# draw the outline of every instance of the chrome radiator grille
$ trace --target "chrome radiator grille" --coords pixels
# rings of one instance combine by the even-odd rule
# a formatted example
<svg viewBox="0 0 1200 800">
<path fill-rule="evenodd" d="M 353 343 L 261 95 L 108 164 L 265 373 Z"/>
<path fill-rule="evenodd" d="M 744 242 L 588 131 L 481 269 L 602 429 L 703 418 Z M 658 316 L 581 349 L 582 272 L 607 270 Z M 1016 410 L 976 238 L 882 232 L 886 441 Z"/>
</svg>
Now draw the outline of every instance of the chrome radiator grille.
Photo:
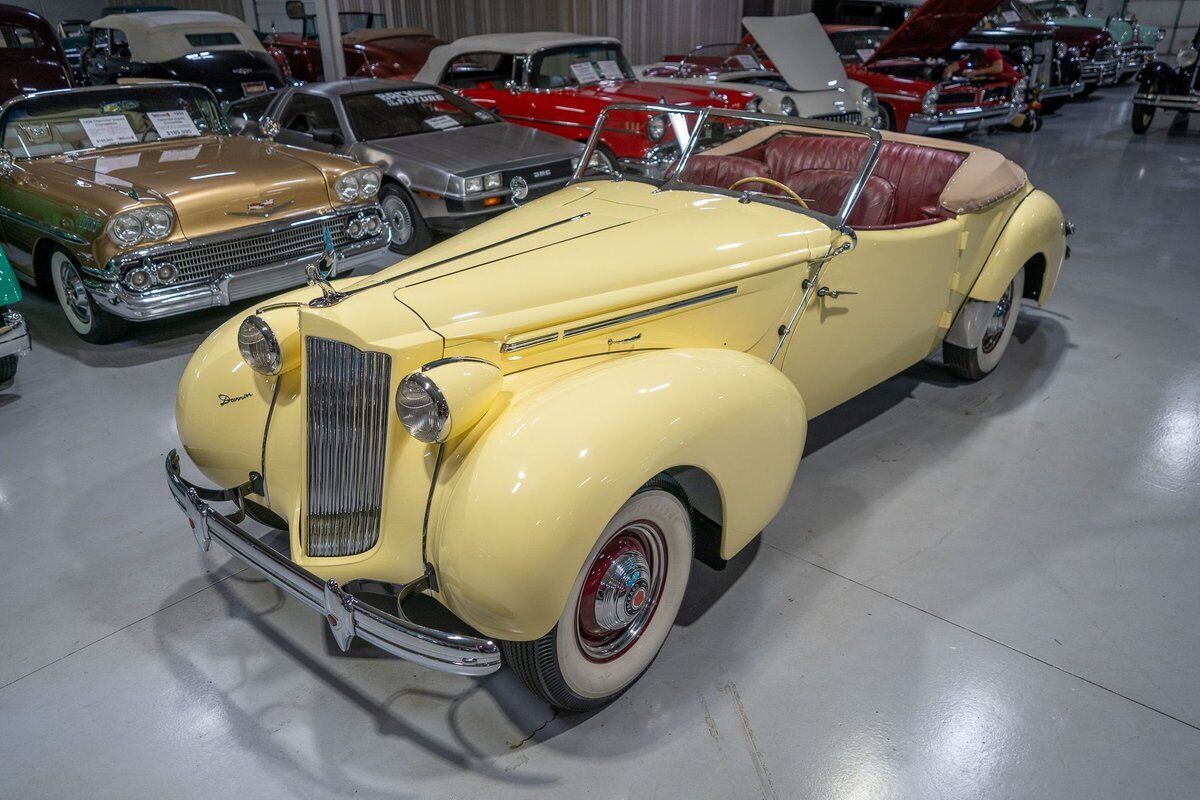
<svg viewBox="0 0 1200 800">
<path fill-rule="evenodd" d="M 328 227 L 335 248 L 339 248 L 351 241 L 345 230 L 346 219 L 339 217 L 330 220 L 308 222 L 271 233 L 262 233 L 183 248 L 156 256 L 155 260 L 173 263 L 179 273 L 179 281 L 211 280 L 227 273 L 234 273 L 304 256 L 320 254 L 324 248 L 323 228 Z"/>
<path fill-rule="evenodd" d="M 364 352 L 346 343 L 308 336 L 305 341 L 307 381 L 307 507 L 304 546 L 308 556 L 342 556 L 365 552 L 378 541 L 380 527 L 389 408 L 391 358 L 384 353 Z"/>
<path fill-rule="evenodd" d="M 851 112 L 816 115 L 816 119 L 841 123 L 857 125 L 861 124 L 861 113 L 856 110 Z"/>
</svg>

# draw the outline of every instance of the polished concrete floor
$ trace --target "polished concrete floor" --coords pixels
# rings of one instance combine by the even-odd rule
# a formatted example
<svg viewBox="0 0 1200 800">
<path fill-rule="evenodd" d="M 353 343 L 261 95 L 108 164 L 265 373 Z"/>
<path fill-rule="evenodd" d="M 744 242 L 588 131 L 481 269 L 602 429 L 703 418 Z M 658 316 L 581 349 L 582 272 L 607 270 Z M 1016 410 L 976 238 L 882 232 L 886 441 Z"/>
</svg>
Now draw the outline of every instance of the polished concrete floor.
<svg viewBox="0 0 1200 800">
<path fill-rule="evenodd" d="M 362 650 L 336 655 L 321 620 L 216 551 L 202 558 L 162 481 L 163 456 L 175 443 L 172 397 L 186 357 L 226 311 L 149 329 L 136 341 L 100 348 L 77 341 L 44 298 L 23 300 L 37 344 L 0 401 L 0 798 L 368 797 L 1041 798 L 1196 797 L 1200 780 L 1200 273 L 1200 128 L 1133 137 L 1124 87 L 1063 110 L 1037 135 L 1003 134 L 983 139 L 1025 165 L 1036 184 L 1054 194 L 1078 226 L 1073 253 L 1048 309 L 1027 308 L 1000 370 L 977 385 L 959 385 L 930 364 L 919 366 L 812 422 L 808 451 L 785 509 L 756 543 L 721 574 L 699 566 L 680 619 L 661 656 L 636 687 L 602 712 L 560 716 L 529 696 L 506 669 L 481 682 L 429 672 Z"/>
</svg>

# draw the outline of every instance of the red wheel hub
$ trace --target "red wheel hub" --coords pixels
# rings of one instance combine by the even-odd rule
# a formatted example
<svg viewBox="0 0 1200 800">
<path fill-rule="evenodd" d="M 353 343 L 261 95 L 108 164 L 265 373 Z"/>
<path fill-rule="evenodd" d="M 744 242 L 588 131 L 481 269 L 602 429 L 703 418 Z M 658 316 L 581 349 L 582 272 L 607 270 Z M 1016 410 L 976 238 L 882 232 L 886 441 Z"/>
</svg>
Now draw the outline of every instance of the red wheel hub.
<svg viewBox="0 0 1200 800">
<path fill-rule="evenodd" d="M 595 557 L 585 577 L 578 601 L 577 626 L 577 639 L 584 655 L 591 660 L 601 662 L 617 658 L 635 643 L 647 626 L 661 597 L 666 565 L 665 539 L 658 527 L 649 522 L 639 521 L 626 526 L 606 543 Z"/>
</svg>

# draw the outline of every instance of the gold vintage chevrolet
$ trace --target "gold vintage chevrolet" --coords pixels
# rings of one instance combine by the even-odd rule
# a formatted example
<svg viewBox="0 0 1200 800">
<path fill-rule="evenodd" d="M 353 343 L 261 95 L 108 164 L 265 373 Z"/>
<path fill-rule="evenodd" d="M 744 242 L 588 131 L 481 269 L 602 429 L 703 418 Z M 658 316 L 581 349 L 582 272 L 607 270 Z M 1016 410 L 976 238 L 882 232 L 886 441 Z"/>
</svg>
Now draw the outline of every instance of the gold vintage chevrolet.
<svg viewBox="0 0 1200 800">
<path fill-rule="evenodd" d="M 181 477 L 178 453 L 167 456 L 167 480 L 203 549 L 215 539 L 324 617 L 343 647 L 357 636 L 416 663 L 468 675 L 488 674 L 506 660 L 532 690 L 563 709 L 587 709 L 616 697 L 648 667 L 673 624 L 695 557 L 719 566 L 759 533 L 784 503 L 803 450 L 808 420 L 941 349 L 947 367 L 967 380 L 995 369 L 1010 340 L 1022 297 L 1047 302 L 1064 259 L 1069 226 L 1053 199 L 1031 186 L 1021 168 L 992 151 L 961 143 L 729 110 L 642 106 L 665 116 L 688 143 L 665 179 L 577 173 L 571 185 L 367 278 L 310 285 L 218 329 L 191 359 L 176 396 L 178 430 L 187 454 L 207 479 L 229 489 L 206 489 Z M 418 592 L 430 594 L 477 633 L 439 631 L 414 621 L 404 602 Z M 263 544 L 259 524 L 287 530 L 287 553 Z M 383 586 L 397 596 L 388 610 L 363 598 Z M 698 129 L 726 140 L 695 153 Z"/>
<path fill-rule="evenodd" d="M 232 136 L 211 92 L 195 84 L 154 82 L 53 91 L 15 97 L 0 108 L 0 231 L 6 252 L 21 277 L 55 291 L 69 324 L 86 341 L 107 342 L 119 337 L 131 322 L 160 318 L 303 285 L 306 268 L 319 260 L 328 240 L 338 257 L 333 268 L 343 275 L 387 243 L 387 232 L 376 199 L 381 171 L 341 157 Z"/>
</svg>

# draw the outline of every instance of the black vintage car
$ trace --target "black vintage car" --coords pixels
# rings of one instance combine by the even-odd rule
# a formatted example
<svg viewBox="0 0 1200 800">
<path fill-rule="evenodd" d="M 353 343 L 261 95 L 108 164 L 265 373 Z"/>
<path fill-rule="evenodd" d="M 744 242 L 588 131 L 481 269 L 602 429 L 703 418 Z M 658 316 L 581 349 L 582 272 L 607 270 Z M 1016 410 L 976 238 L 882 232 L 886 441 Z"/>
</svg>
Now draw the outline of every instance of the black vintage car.
<svg viewBox="0 0 1200 800">
<path fill-rule="evenodd" d="M 141 13 L 109 15 L 91 23 L 89 43 L 84 55 L 84 67 L 91 84 L 112 84 L 123 78 L 153 78 L 197 83 L 209 87 L 223 105 L 250 95 L 276 90 L 290 83 L 254 33 L 245 23 L 229 15 L 206 11 L 154 11 Z"/>
<path fill-rule="evenodd" d="M 1176 111 L 1180 119 L 1186 122 L 1188 114 L 1200 111 L 1200 30 L 1198 30 L 1189 45 L 1177 53 L 1175 67 L 1163 61 L 1154 61 L 1141 68 L 1136 77 L 1137 85 L 1132 108 L 1132 130 L 1138 134 L 1144 134 L 1149 127 L 1158 109 Z"/>
</svg>

